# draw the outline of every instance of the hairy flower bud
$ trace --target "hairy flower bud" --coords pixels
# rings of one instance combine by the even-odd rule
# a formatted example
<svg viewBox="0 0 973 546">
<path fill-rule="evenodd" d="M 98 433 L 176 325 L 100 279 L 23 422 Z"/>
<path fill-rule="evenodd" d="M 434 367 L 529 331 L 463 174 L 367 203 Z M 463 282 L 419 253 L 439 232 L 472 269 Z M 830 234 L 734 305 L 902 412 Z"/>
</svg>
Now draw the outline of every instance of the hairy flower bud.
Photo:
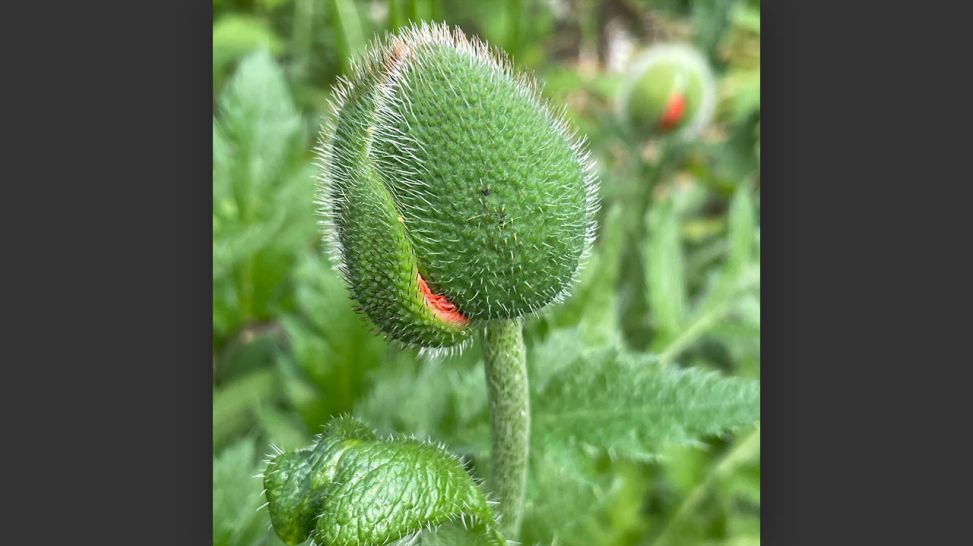
<svg viewBox="0 0 973 546">
<path fill-rule="evenodd" d="M 663 44 L 649 48 L 634 60 L 619 94 L 618 108 L 621 119 L 642 135 L 675 133 L 684 136 L 694 136 L 711 120 L 715 107 L 715 86 L 712 73 L 705 59 L 691 46 L 679 44 Z"/>
<path fill-rule="evenodd" d="M 330 123 L 325 129 L 318 155 L 323 177 L 318 199 L 334 257 L 358 307 L 387 338 L 428 348 L 442 348 L 464 343 L 474 321 L 515 318 L 535 311 L 566 296 L 594 236 L 595 182 L 588 156 L 558 116 L 544 105 L 534 84 L 513 74 L 507 62 L 481 42 L 441 25 L 413 27 L 373 45 L 335 92 Z"/>
<path fill-rule="evenodd" d="M 266 499 L 272 525 L 279 538 L 289 545 L 297 545 L 311 538 L 313 544 L 325 546 L 350 546 L 384 544 L 460 518 L 465 526 L 468 520 L 492 546 L 502 546 L 505 542 L 496 526 L 496 517 L 487 499 L 460 461 L 439 445 L 408 438 L 379 438 L 361 422 L 351 417 L 338 417 L 330 421 L 309 447 L 289 452 L 277 451 L 267 463 L 263 476 Z"/>
</svg>

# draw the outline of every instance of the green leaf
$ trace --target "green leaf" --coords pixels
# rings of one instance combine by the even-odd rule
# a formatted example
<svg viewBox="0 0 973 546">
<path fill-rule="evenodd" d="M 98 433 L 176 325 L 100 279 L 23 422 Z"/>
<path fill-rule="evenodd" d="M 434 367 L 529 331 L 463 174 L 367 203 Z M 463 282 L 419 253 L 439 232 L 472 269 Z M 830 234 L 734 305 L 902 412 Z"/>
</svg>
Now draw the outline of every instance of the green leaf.
<svg viewBox="0 0 973 546">
<path fill-rule="evenodd" d="M 339 57 L 342 61 L 342 72 L 346 74 L 350 72 L 349 62 L 363 49 L 365 40 L 363 34 L 362 25 L 354 3 L 350 0 L 330 0 L 331 15 L 333 19 L 336 33 L 338 37 L 337 44 L 339 48 Z"/>
<path fill-rule="evenodd" d="M 585 532 L 593 520 L 591 514 L 603 506 L 608 499 L 602 483 L 597 483 L 593 463 L 586 457 L 574 451 L 551 449 L 546 445 L 542 452 L 533 449 L 528 477 L 527 499 L 522 533 L 525 544 L 536 544 L 551 541 L 560 544 L 569 537 L 574 537 L 582 542 L 588 541 L 592 538 Z"/>
<path fill-rule="evenodd" d="M 264 482 L 272 524 L 279 537 L 289 545 L 297 545 L 311 537 L 315 543 L 331 546 L 378 546 L 459 519 L 487 538 L 489 544 L 502 546 L 505 542 L 498 530 L 494 513 L 485 496 L 459 460 L 441 446 L 411 438 L 379 438 L 359 421 L 349 416 L 332 420 L 310 448 L 278 454 L 266 467 Z"/>
<path fill-rule="evenodd" d="M 675 543 L 674 538 L 676 532 L 698 505 L 718 482 L 725 479 L 741 466 L 759 457 L 760 443 L 760 430 L 757 428 L 739 440 L 734 447 L 720 458 L 711 468 L 703 480 L 698 483 L 684 498 L 654 542 L 652 546 L 662 546 Z"/>
<path fill-rule="evenodd" d="M 619 278 L 621 253 L 623 249 L 624 238 L 622 208 L 616 205 L 607 213 L 603 222 L 603 229 L 587 266 L 582 269 L 580 281 L 574 293 L 565 303 L 554 310 L 551 320 L 554 325 L 560 328 L 577 325 L 582 339 L 587 343 L 593 345 L 602 345 L 620 342 L 617 291 L 616 286 Z"/>
<path fill-rule="evenodd" d="M 742 185 L 737 190 L 731 202 L 728 217 L 729 231 L 728 235 L 729 243 L 729 255 L 727 261 L 727 270 L 732 274 L 738 274 L 750 262 L 755 239 L 755 224 L 754 209 L 748 186 Z"/>
<path fill-rule="evenodd" d="M 282 72 L 266 50 L 261 50 L 243 59 L 219 101 L 220 129 L 234 149 L 232 163 L 226 166 L 234 170 L 235 178 L 239 185 L 238 197 L 242 202 L 237 203 L 245 219 L 261 206 L 259 191 L 279 179 L 281 172 L 286 170 L 288 160 L 299 148 L 296 144 L 300 139 L 301 120 L 294 106 Z"/>
<path fill-rule="evenodd" d="M 530 345 L 527 360 L 532 397 L 543 391 L 551 379 L 561 374 L 577 360 L 588 348 L 582 340 L 579 331 L 575 328 L 566 328 L 553 331 L 543 342 Z"/>
<path fill-rule="evenodd" d="M 272 53 L 278 53 L 283 45 L 282 40 L 274 34 L 267 21 L 247 15 L 228 14 L 213 22 L 213 71 L 214 83 L 218 83 L 224 71 L 234 62 L 247 54 L 265 47 Z"/>
<path fill-rule="evenodd" d="M 354 414 L 381 431 L 402 432 L 422 437 L 431 436 L 445 443 L 454 453 L 461 454 L 475 464 L 486 459 L 489 452 L 489 423 L 485 376 L 476 346 L 460 355 L 439 359 L 425 358 L 417 360 L 405 353 L 384 359 L 371 375 L 375 386 L 355 406 Z"/>
<path fill-rule="evenodd" d="M 705 436 L 721 434 L 757 422 L 760 416 L 758 381 L 722 376 L 716 372 L 662 365 L 649 356 L 622 353 L 613 348 L 590 351 L 576 358 L 549 381 L 533 398 L 532 425 L 534 445 L 569 444 L 599 448 L 612 455 L 648 459 L 654 456 L 658 448 L 665 444 L 688 443 Z"/>
<path fill-rule="evenodd" d="M 669 337 L 658 341 L 655 346 L 661 363 L 670 363 L 704 336 L 718 331 L 731 332 L 734 326 L 727 323 L 727 318 L 734 313 L 738 315 L 737 322 L 745 328 L 745 339 L 759 339 L 760 327 L 760 267 L 759 256 L 754 255 L 754 247 L 758 237 L 755 212 L 749 189 L 742 185 L 733 197 L 727 219 L 728 227 L 726 242 L 728 254 L 725 262 L 718 272 L 710 277 L 708 287 L 703 293 L 688 320 Z"/>
<path fill-rule="evenodd" d="M 279 309 L 290 305 L 289 285 L 285 282 L 297 253 L 313 244 L 317 237 L 313 208 L 313 172 L 306 151 L 302 120 L 293 103 L 283 72 L 264 49 L 245 57 L 221 94 L 213 127 L 213 210 L 214 340 L 217 345 L 247 322 L 269 320 Z"/>
<path fill-rule="evenodd" d="M 760 71 L 758 66 L 757 68 L 735 68 L 728 71 L 723 77 L 720 82 L 722 94 L 727 97 L 720 107 L 720 116 L 730 123 L 735 124 L 742 124 L 760 111 Z"/>
<path fill-rule="evenodd" d="M 760 277 L 759 267 L 751 264 L 738 277 L 734 277 L 727 281 L 718 283 L 716 288 L 712 290 L 699 306 L 693 317 L 686 327 L 660 351 L 658 357 L 660 362 L 664 364 L 673 361 L 685 350 L 703 336 L 719 325 L 722 320 L 732 311 L 745 295 L 751 293 L 753 289 L 759 287 Z"/>
<path fill-rule="evenodd" d="M 760 34 L 760 9 L 742 2 L 736 4 L 731 13 L 731 19 L 733 24 L 758 35 Z"/>
<path fill-rule="evenodd" d="M 636 461 L 615 461 L 610 466 L 605 464 L 601 457 L 591 457 L 576 450 L 547 449 L 541 452 L 534 451 L 528 482 L 528 496 L 522 536 L 524 545 L 554 544 L 564 546 L 580 546 L 628 544 L 630 537 L 644 533 L 647 522 L 644 506 L 648 499 L 649 483 L 645 478 L 645 466 Z"/>
<path fill-rule="evenodd" d="M 283 226 L 285 219 L 284 210 L 277 212 L 269 222 L 245 227 L 237 232 L 225 233 L 218 239 L 214 239 L 212 256 L 213 264 L 213 279 L 220 279 L 226 276 L 232 268 L 244 260 L 250 258 L 273 242 L 278 230 Z"/>
<path fill-rule="evenodd" d="M 397 361 L 383 367 L 380 372 L 389 378 L 378 383 L 373 391 L 356 407 L 356 411 L 381 430 L 405 430 L 421 436 L 436 434 L 451 408 L 451 387 L 459 371 L 452 367 L 446 367 L 441 361 L 429 360 L 412 365 L 408 362 Z M 476 370 L 481 376 L 483 370 Z"/>
<path fill-rule="evenodd" d="M 279 319 L 287 335 L 296 370 L 299 376 L 313 387 L 313 396 L 293 401 L 309 426 L 317 427 L 330 416 L 351 411 L 355 402 L 368 391 L 371 382 L 370 373 L 387 359 L 398 360 L 385 342 L 368 330 L 368 324 L 355 313 L 344 285 L 320 252 L 310 251 L 299 257 L 292 271 L 297 312 L 288 314 Z"/>
<path fill-rule="evenodd" d="M 213 462 L 213 546 L 246 546 L 253 545 L 267 536 L 264 517 L 258 514 L 257 510 L 262 501 L 260 480 L 254 478 L 256 453 L 253 438 L 244 438 L 223 451 Z"/>
<path fill-rule="evenodd" d="M 648 245 L 646 255 L 646 279 L 650 309 L 657 329 L 657 344 L 672 339 L 682 328 L 686 314 L 686 291 L 684 254 L 680 238 L 678 218 L 671 200 L 663 199 L 655 204 L 649 212 L 647 220 L 648 226 Z"/>
<path fill-rule="evenodd" d="M 220 447 L 228 440 L 252 424 L 251 413 L 256 403 L 270 401 L 277 389 L 277 381 L 274 371 L 265 369 L 252 372 L 241 378 L 231 382 L 214 391 L 213 400 L 213 434 L 214 448 Z"/>
<path fill-rule="evenodd" d="M 726 327 L 725 320 L 732 312 L 739 312 L 744 324 L 756 329 L 755 334 L 759 340 L 759 301 L 760 269 L 758 257 L 753 252 L 757 235 L 756 220 L 750 192 L 745 186 L 741 186 L 733 197 L 728 214 L 728 229 L 727 240 L 728 254 L 725 264 L 718 274 L 711 279 L 710 287 L 701 297 L 689 320 L 662 344 L 657 345 L 661 363 L 671 362 L 695 342 L 718 327 Z"/>
<path fill-rule="evenodd" d="M 283 449 L 295 449 L 307 443 L 309 436 L 302 424 L 291 415 L 275 408 L 271 405 L 261 404 L 255 408 L 256 419 L 269 442 Z"/>
</svg>

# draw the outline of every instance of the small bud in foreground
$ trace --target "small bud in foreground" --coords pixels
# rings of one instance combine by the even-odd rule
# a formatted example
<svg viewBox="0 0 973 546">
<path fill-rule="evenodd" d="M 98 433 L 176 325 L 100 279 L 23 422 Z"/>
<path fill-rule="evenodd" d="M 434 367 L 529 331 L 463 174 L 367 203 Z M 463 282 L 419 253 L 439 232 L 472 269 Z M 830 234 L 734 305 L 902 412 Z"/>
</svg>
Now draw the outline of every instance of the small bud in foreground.
<svg viewBox="0 0 973 546">
<path fill-rule="evenodd" d="M 470 325 L 477 321 L 515 318 L 538 310 L 566 296 L 593 239 L 596 190 L 592 167 L 580 141 L 571 135 L 561 118 L 545 106 L 532 82 L 514 75 L 507 63 L 483 43 L 442 25 L 411 27 L 372 46 L 335 93 L 332 118 L 319 147 L 322 182 L 318 198 L 333 256 L 357 306 L 386 337 L 430 349 L 456 346 L 469 339 Z"/>
<path fill-rule="evenodd" d="M 664 134 L 677 134 L 684 137 L 695 136 L 711 119 L 715 108 L 716 92 L 712 73 L 705 59 L 691 46 L 679 44 L 665 44 L 651 47 L 635 58 L 619 93 L 618 108 L 621 119 L 641 135 Z"/>
<path fill-rule="evenodd" d="M 273 529 L 284 543 L 293 546 L 307 541 L 324 546 L 358 546 L 384 544 L 457 519 L 467 522 L 492 546 L 506 544 L 496 524 L 496 517 L 487 498 L 467 472 L 462 462 L 439 445 L 412 439 L 391 437 L 383 440 L 358 420 L 350 417 L 336 417 L 330 421 L 309 447 L 289 452 L 278 452 L 267 463 L 263 476 L 265 495 Z"/>
</svg>

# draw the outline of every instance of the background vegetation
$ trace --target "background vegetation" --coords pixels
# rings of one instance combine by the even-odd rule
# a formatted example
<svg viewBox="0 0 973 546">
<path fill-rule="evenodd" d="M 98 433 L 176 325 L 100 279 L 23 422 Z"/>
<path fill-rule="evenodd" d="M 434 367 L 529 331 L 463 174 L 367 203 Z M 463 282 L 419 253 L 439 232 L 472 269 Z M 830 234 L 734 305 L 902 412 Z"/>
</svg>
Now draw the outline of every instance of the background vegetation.
<svg viewBox="0 0 973 546">
<path fill-rule="evenodd" d="M 718 413 L 758 410 L 736 407 L 728 393 L 714 387 L 711 407 L 681 407 L 677 398 L 664 406 L 687 417 L 674 426 L 665 412 L 638 413 L 655 392 L 652 373 L 631 373 L 655 362 L 693 369 L 686 379 L 706 385 L 709 370 L 742 379 L 759 379 L 759 101 L 759 3 L 741 0 L 501 0 L 214 0 L 214 208 L 213 213 L 214 545 L 247 546 L 281 544 L 269 527 L 257 474 L 271 442 L 286 449 L 305 446 L 330 416 L 351 413 L 383 432 L 397 431 L 442 441 L 478 469 L 486 458 L 489 444 L 484 380 L 478 346 L 458 357 L 433 361 L 390 347 L 357 314 L 322 250 L 312 202 L 314 181 L 312 150 L 331 84 L 348 69 L 348 60 L 376 34 L 414 20 L 445 20 L 508 51 L 517 67 L 534 72 L 552 103 L 566 105 L 569 119 L 588 139 L 601 176 L 603 204 L 595 252 L 572 299 L 525 325 L 536 422 L 523 544 L 676 546 L 759 544 L 759 428 L 746 428 L 729 435 L 708 435 L 707 423 Z M 717 118 L 691 141 L 637 138 L 616 120 L 615 97 L 631 55 L 647 45 L 664 41 L 692 42 L 709 58 L 718 80 Z M 584 366 L 585 374 L 572 386 L 558 372 L 569 366 Z M 626 412 L 597 415 L 568 410 L 595 406 Z"/>
</svg>

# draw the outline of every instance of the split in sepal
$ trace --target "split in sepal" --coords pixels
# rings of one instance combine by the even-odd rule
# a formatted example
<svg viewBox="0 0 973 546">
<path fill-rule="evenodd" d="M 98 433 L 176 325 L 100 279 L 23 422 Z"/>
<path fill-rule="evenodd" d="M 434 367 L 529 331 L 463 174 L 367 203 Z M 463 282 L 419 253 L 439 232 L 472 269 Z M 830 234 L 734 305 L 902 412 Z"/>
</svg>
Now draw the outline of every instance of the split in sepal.
<svg viewBox="0 0 973 546">
<path fill-rule="evenodd" d="M 310 538 L 320 546 L 379 546 L 455 520 L 460 520 L 473 531 L 482 534 L 492 546 L 501 546 L 505 544 L 489 501 L 459 460 L 441 446 L 409 438 L 379 439 L 374 432 L 353 417 L 340 417 L 332 420 L 309 448 L 277 454 L 267 465 L 263 478 L 272 525 L 278 536 L 286 543 L 293 546 Z"/>
<path fill-rule="evenodd" d="M 547 108 L 531 80 L 514 74 L 507 61 L 479 41 L 441 24 L 408 28 L 373 45 L 336 90 L 330 118 L 322 134 L 317 159 L 322 171 L 318 200 L 333 258 L 359 308 L 387 338 L 430 349 L 461 347 L 470 341 L 470 325 L 487 320 L 517 318 L 565 298 L 593 242 L 597 192 L 592 163 L 581 142 L 567 129 L 562 115 Z"/>
</svg>

